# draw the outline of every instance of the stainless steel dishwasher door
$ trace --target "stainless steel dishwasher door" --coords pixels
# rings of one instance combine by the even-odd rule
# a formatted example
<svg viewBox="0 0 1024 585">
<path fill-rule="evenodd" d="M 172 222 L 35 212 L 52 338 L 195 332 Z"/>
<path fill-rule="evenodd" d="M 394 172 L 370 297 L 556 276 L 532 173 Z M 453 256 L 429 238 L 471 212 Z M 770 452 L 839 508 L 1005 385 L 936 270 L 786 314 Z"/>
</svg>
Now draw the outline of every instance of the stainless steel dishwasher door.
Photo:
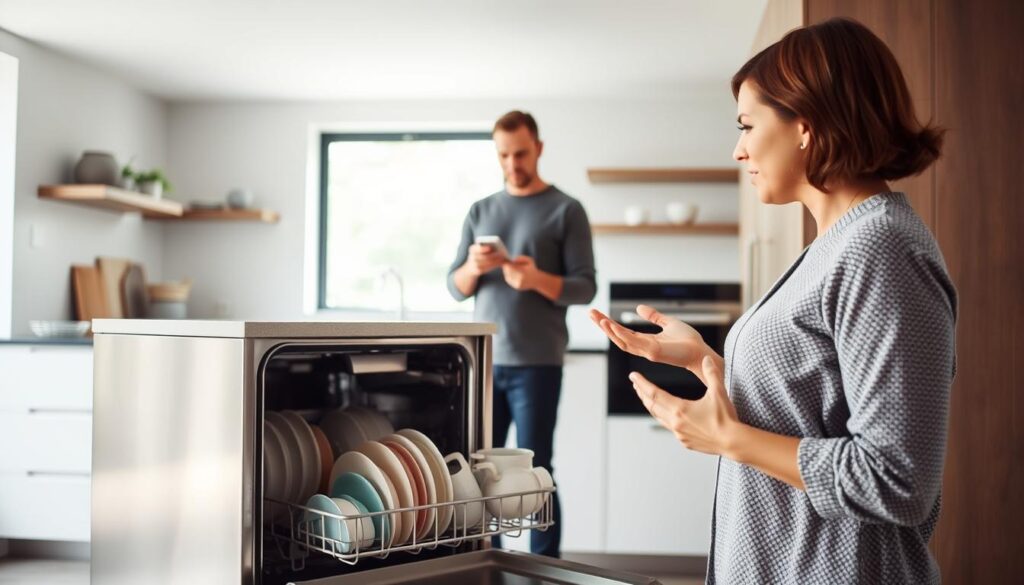
<svg viewBox="0 0 1024 585">
<path fill-rule="evenodd" d="M 243 496 L 245 343 L 244 339 L 98 334 L 95 339 L 91 584 L 96 585 L 174 583 L 243 583 Z"/>
<path fill-rule="evenodd" d="M 526 553 L 490 549 L 375 570 L 357 574 L 312 580 L 292 585 L 481 585 L 660 585 L 656 579 Z"/>
</svg>

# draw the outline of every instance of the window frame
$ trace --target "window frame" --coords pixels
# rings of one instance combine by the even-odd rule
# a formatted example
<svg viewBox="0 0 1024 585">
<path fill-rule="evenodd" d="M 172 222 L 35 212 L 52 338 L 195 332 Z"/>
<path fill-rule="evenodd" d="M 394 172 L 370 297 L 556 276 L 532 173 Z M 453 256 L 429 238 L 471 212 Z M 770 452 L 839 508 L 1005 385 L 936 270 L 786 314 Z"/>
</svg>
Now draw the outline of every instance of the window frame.
<svg viewBox="0 0 1024 585">
<path fill-rule="evenodd" d="M 429 141 L 450 140 L 493 140 L 492 134 L 484 131 L 436 130 L 424 132 L 380 131 L 336 132 L 324 132 L 320 133 L 319 152 L 319 175 L 318 224 L 319 229 L 317 263 L 317 311 L 367 311 L 367 309 L 352 307 L 331 307 L 326 305 L 327 269 L 328 188 L 329 184 L 329 147 L 334 142 L 403 142 L 425 140 Z"/>
</svg>

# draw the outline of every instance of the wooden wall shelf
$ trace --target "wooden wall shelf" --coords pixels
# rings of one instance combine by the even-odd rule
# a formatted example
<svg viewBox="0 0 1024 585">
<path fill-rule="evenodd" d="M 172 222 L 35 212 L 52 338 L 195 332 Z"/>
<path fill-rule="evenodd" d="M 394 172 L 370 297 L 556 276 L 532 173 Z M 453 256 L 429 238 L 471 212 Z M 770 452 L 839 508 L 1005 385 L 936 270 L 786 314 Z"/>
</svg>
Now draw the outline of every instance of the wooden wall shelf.
<svg viewBox="0 0 1024 585">
<path fill-rule="evenodd" d="M 718 183 L 739 183 L 739 168 L 589 168 L 587 172 L 589 181 L 594 184 L 625 183 L 687 183 L 691 182 Z"/>
<path fill-rule="evenodd" d="M 39 198 L 66 202 L 118 212 L 141 212 L 146 218 L 176 218 L 183 215 L 184 209 L 180 203 L 170 200 L 154 198 L 148 195 L 99 184 L 75 184 L 71 185 L 45 185 L 38 188 Z"/>
<path fill-rule="evenodd" d="M 595 224 L 591 226 L 593 234 L 622 234 L 645 235 L 739 235 L 739 225 L 726 223 L 702 223 L 677 225 L 664 223 L 666 224 L 643 224 L 635 226 L 620 224 Z"/>
<path fill-rule="evenodd" d="M 266 223 L 275 223 L 280 219 L 277 212 L 265 209 L 187 209 L 179 202 L 166 199 L 156 199 L 148 195 L 99 184 L 71 184 L 69 185 L 46 185 L 38 187 L 38 196 L 43 199 L 67 202 L 117 212 L 141 212 L 146 219 L 171 220 L 237 221 L 254 221 Z"/>
<path fill-rule="evenodd" d="M 189 220 L 212 221 L 254 221 L 266 223 L 277 223 L 280 217 L 278 212 L 266 209 L 186 209 L 181 217 L 163 218 L 178 221 Z"/>
</svg>

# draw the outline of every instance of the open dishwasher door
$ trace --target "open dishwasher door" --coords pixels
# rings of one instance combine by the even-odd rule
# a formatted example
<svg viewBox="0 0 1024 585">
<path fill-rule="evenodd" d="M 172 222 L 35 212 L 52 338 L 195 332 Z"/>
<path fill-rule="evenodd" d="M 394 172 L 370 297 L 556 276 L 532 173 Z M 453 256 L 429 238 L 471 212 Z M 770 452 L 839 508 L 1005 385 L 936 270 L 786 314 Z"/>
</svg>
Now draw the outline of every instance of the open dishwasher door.
<svg viewBox="0 0 1024 585">
<path fill-rule="evenodd" d="M 490 549 L 358 573 L 294 583 L 293 585 L 397 585 L 405 584 L 430 585 L 545 585 L 549 584 L 594 585 L 632 584 L 656 585 L 660 583 L 655 579 L 526 553 Z"/>
</svg>

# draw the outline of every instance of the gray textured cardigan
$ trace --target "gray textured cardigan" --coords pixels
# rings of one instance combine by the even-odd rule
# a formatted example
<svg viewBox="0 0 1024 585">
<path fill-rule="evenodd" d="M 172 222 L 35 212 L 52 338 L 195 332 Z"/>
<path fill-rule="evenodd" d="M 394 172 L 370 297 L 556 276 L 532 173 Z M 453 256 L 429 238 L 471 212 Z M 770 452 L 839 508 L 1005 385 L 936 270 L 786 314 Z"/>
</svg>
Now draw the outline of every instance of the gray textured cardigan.
<svg viewBox="0 0 1024 585">
<path fill-rule="evenodd" d="M 956 295 L 937 244 L 901 193 L 877 194 L 843 216 L 804 252 L 774 287 L 735 324 L 726 341 L 726 384 L 741 420 L 761 429 L 802 438 L 798 452 L 799 471 L 807 489 L 805 493 L 747 466 L 722 458 L 719 466 L 708 583 L 938 583 L 939 571 L 926 546 L 939 514 L 950 388 L 955 369 L 954 342 Z"/>
</svg>

